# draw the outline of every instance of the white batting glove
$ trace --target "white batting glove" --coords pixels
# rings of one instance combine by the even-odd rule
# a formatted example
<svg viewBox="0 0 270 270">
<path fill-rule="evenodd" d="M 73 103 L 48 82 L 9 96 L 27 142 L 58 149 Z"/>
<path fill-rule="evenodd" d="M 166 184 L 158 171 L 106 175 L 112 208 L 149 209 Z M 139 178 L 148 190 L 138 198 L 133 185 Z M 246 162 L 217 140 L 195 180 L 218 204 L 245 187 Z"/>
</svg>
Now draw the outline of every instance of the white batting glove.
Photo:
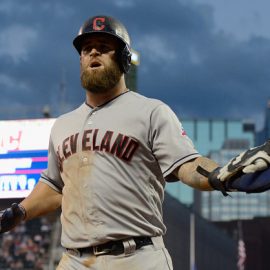
<svg viewBox="0 0 270 270">
<path fill-rule="evenodd" d="M 254 172 L 263 170 L 267 169 L 270 165 L 270 141 L 268 140 L 267 142 L 260 146 L 253 148 L 250 149 L 240 154 L 228 162 L 225 166 L 221 168 L 217 177 L 219 179 L 222 181 L 225 181 L 238 172 L 241 171 L 244 173 L 254 173 Z"/>
</svg>

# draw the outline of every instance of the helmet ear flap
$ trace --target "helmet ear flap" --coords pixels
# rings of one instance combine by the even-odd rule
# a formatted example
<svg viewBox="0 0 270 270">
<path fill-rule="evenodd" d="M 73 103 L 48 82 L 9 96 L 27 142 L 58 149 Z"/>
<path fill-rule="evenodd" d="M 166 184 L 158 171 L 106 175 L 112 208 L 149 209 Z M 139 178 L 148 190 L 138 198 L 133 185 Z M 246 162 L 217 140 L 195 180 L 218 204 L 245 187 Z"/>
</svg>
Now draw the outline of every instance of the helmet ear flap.
<svg viewBox="0 0 270 270">
<path fill-rule="evenodd" d="M 122 70 L 124 73 L 128 73 L 129 70 L 131 65 L 131 58 L 132 54 L 130 49 L 126 44 L 125 47 L 122 49 L 120 57 L 120 61 Z"/>
</svg>

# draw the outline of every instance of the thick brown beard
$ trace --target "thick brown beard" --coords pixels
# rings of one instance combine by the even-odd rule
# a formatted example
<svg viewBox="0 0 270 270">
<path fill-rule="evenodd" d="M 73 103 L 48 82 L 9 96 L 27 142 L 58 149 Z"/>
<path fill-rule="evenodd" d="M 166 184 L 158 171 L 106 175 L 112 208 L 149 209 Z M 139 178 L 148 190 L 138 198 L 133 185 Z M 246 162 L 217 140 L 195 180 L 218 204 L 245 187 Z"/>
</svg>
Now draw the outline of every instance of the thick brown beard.
<svg viewBox="0 0 270 270">
<path fill-rule="evenodd" d="M 81 75 L 81 84 L 84 89 L 93 93 L 104 93 L 113 88 L 119 81 L 122 75 L 122 73 L 117 63 L 113 62 L 110 66 L 104 67 L 104 71 L 98 70 L 94 70 L 90 71 L 86 69 L 82 70 Z"/>
</svg>

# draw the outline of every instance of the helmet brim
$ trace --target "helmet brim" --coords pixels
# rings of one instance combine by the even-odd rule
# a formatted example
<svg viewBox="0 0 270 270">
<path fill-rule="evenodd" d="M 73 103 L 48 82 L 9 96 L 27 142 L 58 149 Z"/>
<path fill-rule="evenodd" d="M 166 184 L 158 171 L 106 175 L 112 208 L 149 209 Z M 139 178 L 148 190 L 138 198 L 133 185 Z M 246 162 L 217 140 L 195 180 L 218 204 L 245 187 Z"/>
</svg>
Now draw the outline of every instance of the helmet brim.
<svg viewBox="0 0 270 270">
<path fill-rule="evenodd" d="M 122 43 L 120 44 L 124 46 L 126 45 L 129 46 L 122 38 L 117 35 L 113 33 L 111 33 L 104 31 L 93 31 L 88 33 L 84 33 L 80 35 L 79 35 L 75 38 L 74 38 L 73 42 L 73 46 L 75 47 L 79 54 L 81 54 L 81 51 L 85 40 L 94 35 L 100 35 L 100 34 L 114 37 L 115 38 Z"/>
</svg>

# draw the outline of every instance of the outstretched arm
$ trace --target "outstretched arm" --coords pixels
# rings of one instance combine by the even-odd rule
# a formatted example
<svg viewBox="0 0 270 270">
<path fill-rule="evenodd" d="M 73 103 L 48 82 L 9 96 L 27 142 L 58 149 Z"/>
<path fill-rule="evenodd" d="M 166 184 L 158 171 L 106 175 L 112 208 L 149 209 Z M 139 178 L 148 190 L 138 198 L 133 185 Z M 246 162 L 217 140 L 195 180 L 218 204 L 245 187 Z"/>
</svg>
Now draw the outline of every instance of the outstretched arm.
<svg viewBox="0 0 270 270">
<path fill-rule="evenodd" d="M 18 225 L 22 220 L 29 220 L 36 217 L 46 214 L 55 210 L 61 206 L 61 201 L 62 195 L 44 183 L 38 181 L 38 183 L 28 197 L 22 201 L 19 205 L 15 203 L 10 206 L 12 207 L 0 211 L 0 233 L 6 232 L 12 229 Z"/>
<path fill-rule="evenodd" d="M 254 165 L 251 172 L 245 172 L 238 170 L 232 174 L 227 175 L 225 178 L 221 179 L 219 175 L 228 165 L 225 165 L 225 167 L 220 167 L 213 161 L 207 158 L 203 157 L 199 157 L 182 165 L 177 169 L 175 170 L 174 174 L 179 180 L 188 185 L 194 188 L 204 191 L 217 190 L 221 191 L 224 196 L 228 196 L 228 192 L 236 191 L 250 193 L 257 193 L 266 191 L 270 189 L 270 168 L 264 169 L 264 170 L 260 167 L 257 171 L 253 172 Z"/>
<path fill-rule="evenodd" d="M 218 168 L 218 164 L 215 162 L 205 157 L 199 157 L 197 158 L 185 163 L 179 167 L 174 171 L 174 175 L 182 182 L 194 188 L 201 190 L 208 191 L 213 190 L 212 186 L 209 183 L 208 177 L 202 174 L 197 171 L 198 166 L 199 166 L 210 172 L 217 168 Z"/>
<path fill-rule="evenodd" d="M 23 206 L 26 212 L 26 220 L 28 220 L 39 216 L 44 215 L 55 210 L 61 206 L 61 204 L 62 194 L 59 193 L 46 184 L 40 181 L 39 181 L 33 190 L 28 197 L 23 200 L 23 201 L 19 204 Z"/>
</svg>

